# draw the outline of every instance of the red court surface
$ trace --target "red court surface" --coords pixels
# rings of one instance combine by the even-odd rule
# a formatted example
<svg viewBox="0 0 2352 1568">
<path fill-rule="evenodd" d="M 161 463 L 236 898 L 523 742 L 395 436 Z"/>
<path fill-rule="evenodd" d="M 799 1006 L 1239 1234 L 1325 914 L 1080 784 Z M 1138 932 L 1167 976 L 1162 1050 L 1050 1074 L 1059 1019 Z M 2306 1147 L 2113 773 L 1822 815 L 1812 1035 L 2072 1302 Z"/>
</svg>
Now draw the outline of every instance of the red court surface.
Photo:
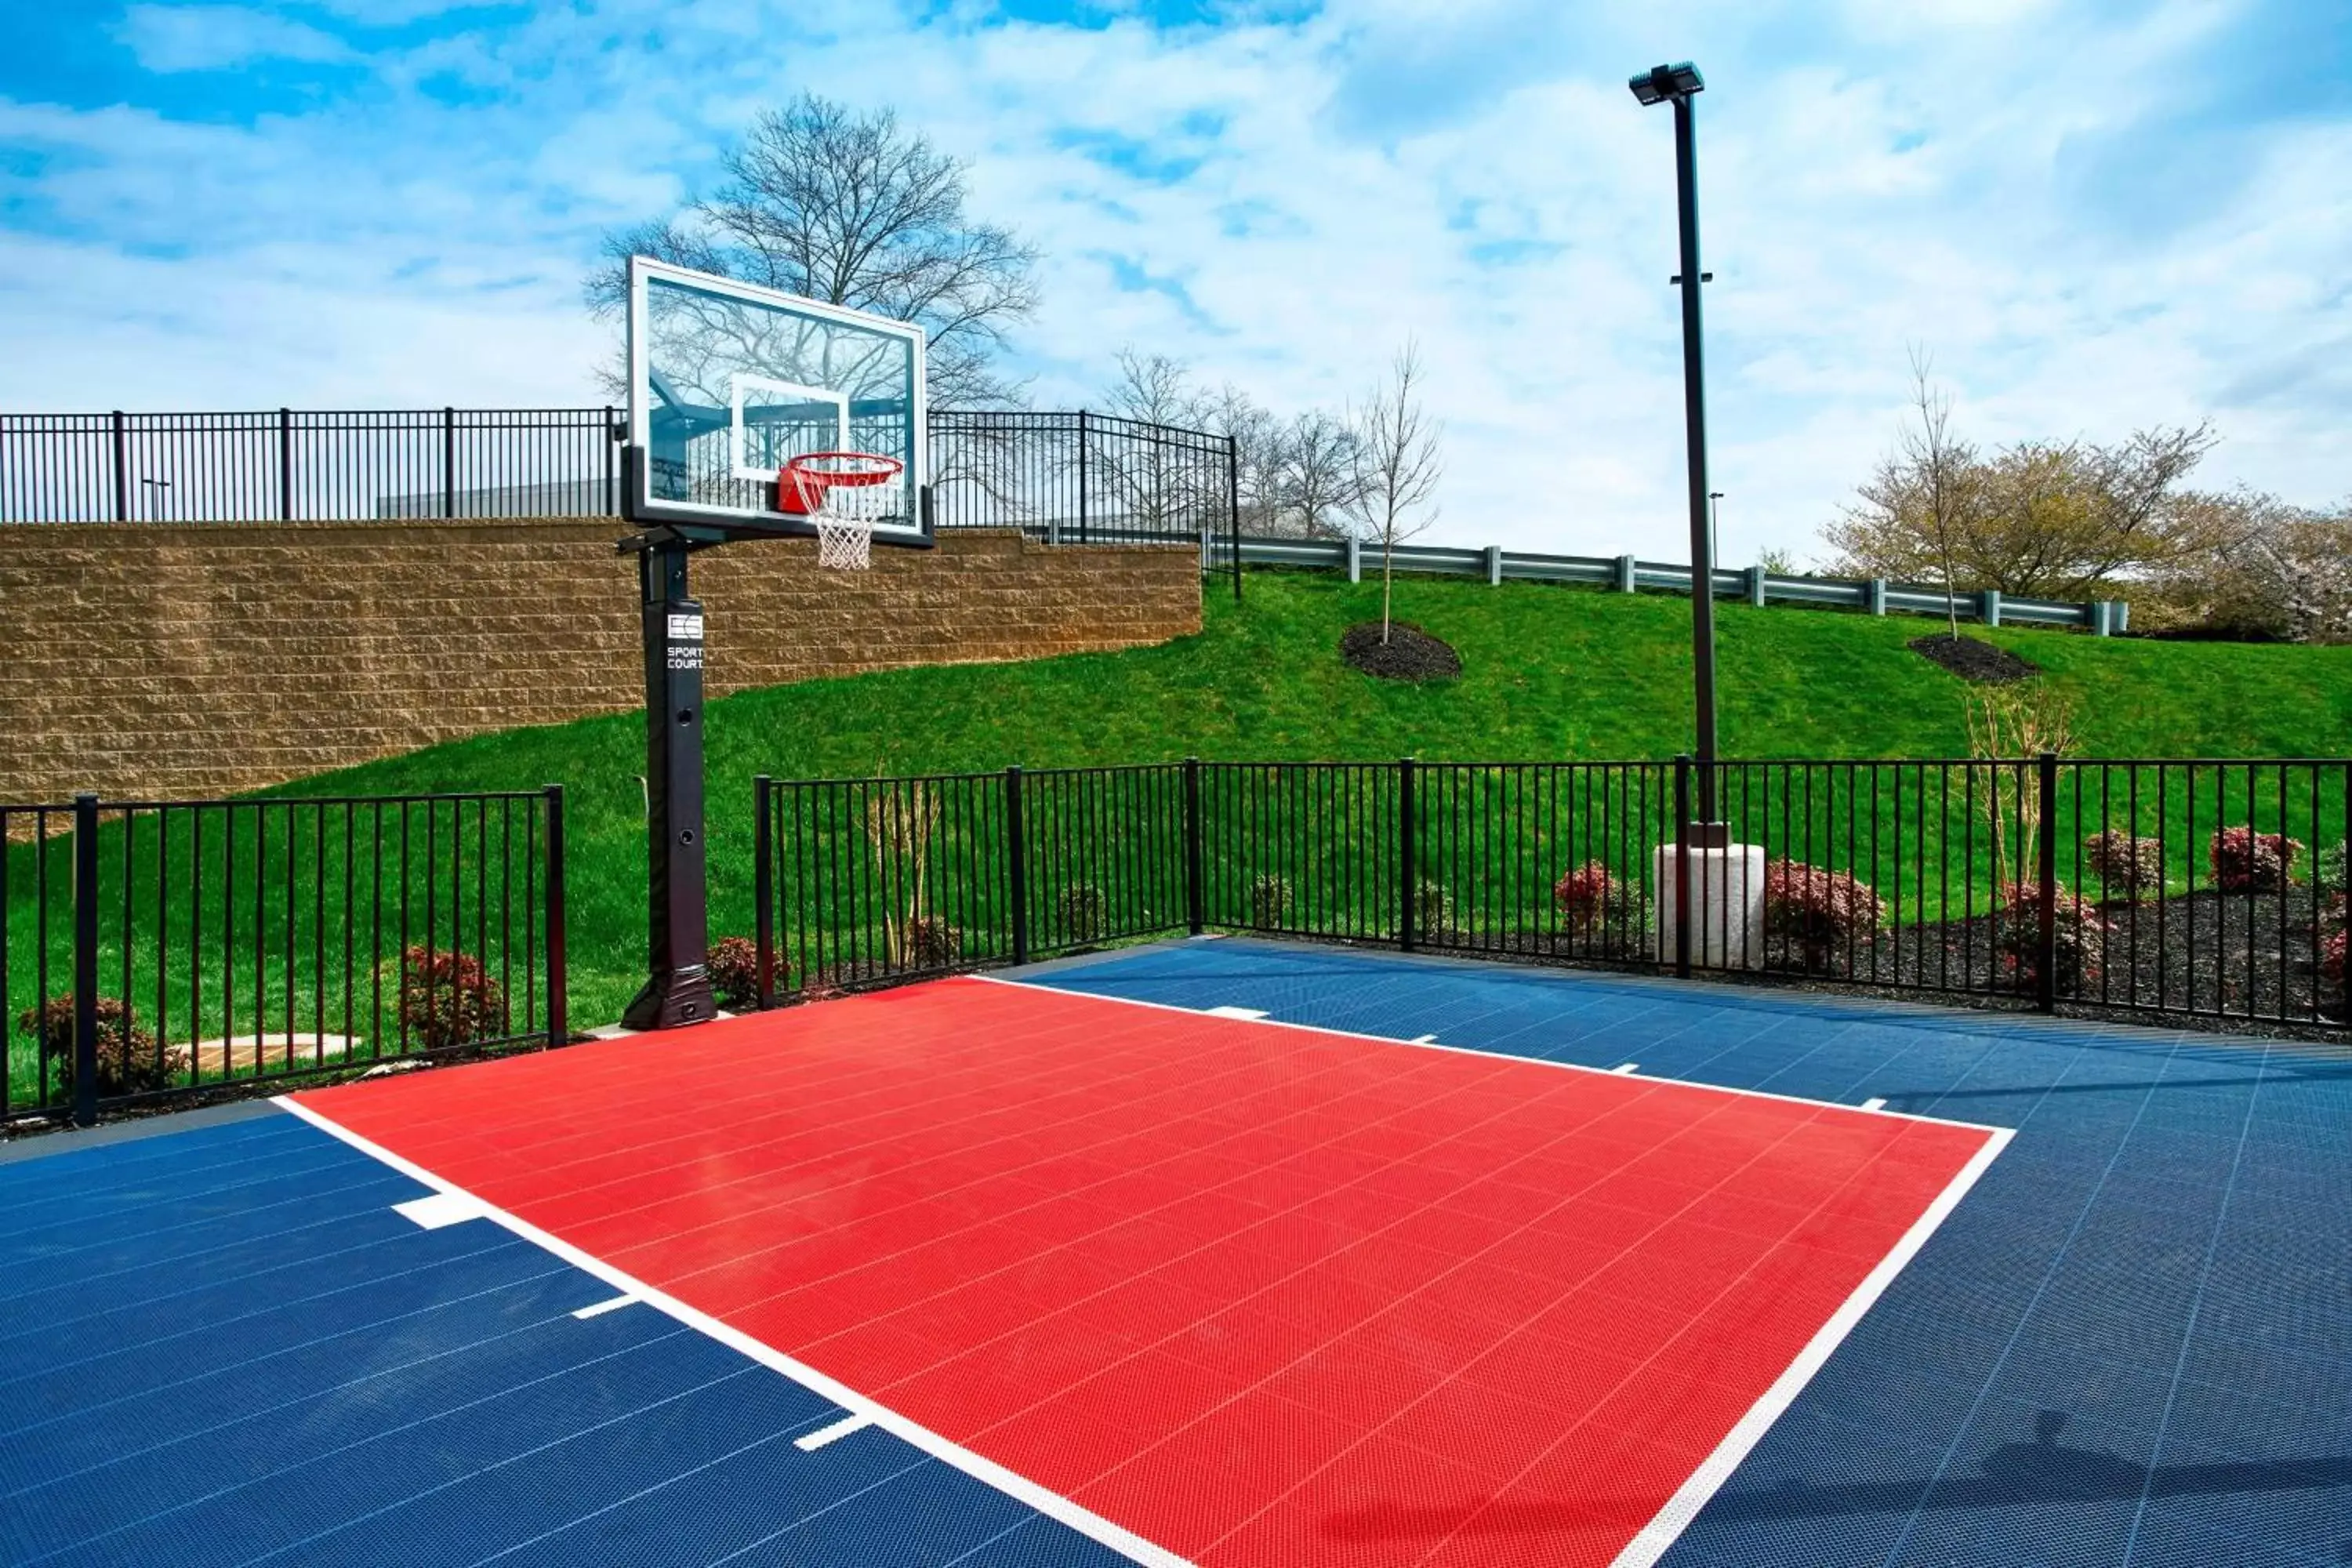
<svg viewBox="0 0 2352 1568">
<path fill-rule="evenodd" d="M 303 1094 L 306 1109 L 1179 1558 L 1210 1568 L 1651 1562 L 1998 1151 L 1992 1130 L 962 978 L 632 1039 Z"/>
</svg>

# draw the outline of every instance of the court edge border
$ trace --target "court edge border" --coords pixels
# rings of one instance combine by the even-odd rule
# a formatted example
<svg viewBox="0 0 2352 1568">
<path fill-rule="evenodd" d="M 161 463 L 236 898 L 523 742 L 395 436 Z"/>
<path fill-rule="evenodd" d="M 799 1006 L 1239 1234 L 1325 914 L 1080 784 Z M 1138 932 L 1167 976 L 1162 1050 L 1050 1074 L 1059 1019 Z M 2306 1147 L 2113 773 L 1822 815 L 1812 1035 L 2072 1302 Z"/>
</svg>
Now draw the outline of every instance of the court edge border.
<svg viewBox="0 0 2352 1568">
<path fill-rule="evenodd" d="M 692 1307 L 348 1129 L 290 1097 L 277 1096 L 270 1103 L 373 1159 L 442 1194 L 463 1198 L 488 1220 L 686 1326 L 782 1374 L 938 1459 L 1146 1568 L 1197 1568 L 1197 1564 L 964 1447 L 731 1326 Z"/>
<path fill-rule="evenodd" d="M 1267 1017 L 1244 1018 L 1167 1003 L 1066 987 L 997 974 L 976 973 L 950 976 L 926 984 L 942 985 L 969 981 L 1076 997 L 1253 1026 L 1267 1026 L 1412 1048 L 1472 1056 L 1489 1060 L 1514 1061 L 1584 1075 L 1615 1078 L 1624 1077 L 1614 1069 L 1477 1047 L 1452 1045 L 1433 1040 L 1416 1040 Z M 1686 1079 L 1642 1074 L 1643 1080 L 1721 1094 L 1960 1129 L 2006 1137 L 2015 1130 L 1989 1123 L 1832 1101 Z"/>
<path fill-rule="evenodd" d="M 2015 1136 L 2016 1129 L 1675 1079 L 1656 1079 L 1652 1081 L 1806 1106 L 1963 1129 L 1986 1134 L 1985 1142 L 1735 1426 L 1611 1563 L 1611 1568 L 1652 1568 L 1670 1550 L 1706 1505 L 1969 1192 Z M 1612 1069 L 1431 1041 L 1409 1040 L 1270 1018 L 1238 1018 L 1150 1000 L 1076 991 L 1011 978 L 985 974 L 962 977 L 1009 986 L 1074 995 L 1245 1025 L 1265 1026 L 1420 1048 L 1525 1061 L 1596 1076 L 1619 1077 Z"/>
</svg>

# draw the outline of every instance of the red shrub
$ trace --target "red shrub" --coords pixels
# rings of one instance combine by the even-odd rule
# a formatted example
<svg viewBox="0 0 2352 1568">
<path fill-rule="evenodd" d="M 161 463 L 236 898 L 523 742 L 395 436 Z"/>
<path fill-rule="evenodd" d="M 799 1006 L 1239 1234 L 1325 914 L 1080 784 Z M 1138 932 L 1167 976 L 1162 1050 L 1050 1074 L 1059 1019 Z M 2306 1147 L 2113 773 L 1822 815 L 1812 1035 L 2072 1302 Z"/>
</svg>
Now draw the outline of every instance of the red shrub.
<svg viewBox="0 0 2352 1568">
<path fill-rule="evenodd" d="M 186 1050 L 174 1047 L 159 1053 L 153 1035 L 137 1026 L 129 1006 L 116 997 L 101 996 L 95 999 L 97 1091 L 100 1098 L 143 1093 L 165 1088 L 190 1065 Z M 75 1002 L 69 994 L 57 997 L 19 1016 L 17 1026 L 34 1035 L 50 1060 L 54 1101 L 70 1100 L 75 1075 Z"/>
<path fill-rule="evenodd" d="M 2137 837 L 2118 829 L 2090 835 L 2083 842 L 2084 864 L 2090 873 L 2098 878 L 2103 896 L 2137 902 L 2164 889 L 2163 841 L 2154 837 Z"/>
<path fill-rule="evenodd" d="M 2209 844 L 2209 860 L 2216 887 L 2224 893 L 2275 893 L 2284 891 L 2293 861 L 2305 846 L 2282 834 L 2258 834 L 2249 826 L 2238 826 L 2216 831 Z"/>
<path fill-rule="evenodd" d="M 2320 969 L 2324 976 L 2340 985 L 2346 982 L 2347 961 L 2347 931 L 2339 928 L 2324 938 L 2321 946 Z"/>
<path fill-rule="evenodd" d="M 404 952 L 397 1016 L 412 1048 L 431 1050 L 459 1047 L 498 1037 L 507 1030 L 502 993 L 479 959 L 470 954 L 415 945 Z"/>
<path fill-rule="evenodd" d="M 1602 862 L 1591 860 L 1565 873 L 1553 886 L 1555 906 L 1570 931 L 1584 936 L 1603 926 L 1633 927 L 1641 924 L 1641 890 L 1612 875 Z"/>
<path fill-rule="evenodd" d="M 2074 992 L 2099 977 L 2105 936 L 2112 928 L 2092 902 L 2061 885 L 2057 888 L 2053 927 L 2056 989 L 2061 993 Z M 2011 883 L 1999 889 L 2000 906 L 1993 918 L 1995 947 L 2020 984 L 2038 984 L 2041 946 L 2041 892 L 2037 885 Z"/>
<path fill-rule="evenodd" d="M 1872 940 L 1887 910 L 1871 886 L 1851 874 L 1784 859 L 1769 862 L 1764 879 L 1764 917 L 1766 936 L 1799 943 L 1810 966 L 1825 963 L 1832 955 Z"/>
<path fill-rule="evenodd" d="M 747 938 L 734 936 L 722 939 L 710 949 L 707 960 L 707 971 L 718 1006 L 733 1013 L 759 1006 L 758 954 L 755 943 Z"/>
</svg>

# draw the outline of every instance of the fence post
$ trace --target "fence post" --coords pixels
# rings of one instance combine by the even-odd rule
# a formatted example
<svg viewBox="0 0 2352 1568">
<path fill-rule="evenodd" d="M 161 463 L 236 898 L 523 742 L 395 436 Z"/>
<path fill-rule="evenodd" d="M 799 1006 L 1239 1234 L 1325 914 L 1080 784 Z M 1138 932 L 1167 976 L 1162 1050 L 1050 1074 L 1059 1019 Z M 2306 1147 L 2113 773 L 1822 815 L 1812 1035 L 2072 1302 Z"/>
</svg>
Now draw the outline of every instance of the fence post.
<svg viewBox="0 0 2352 1568">
<path fill-rule="evenodd" d="M 758 1006 L 765 1010 L 774 1005 L 773 839 L 772 818 L 772 781 L 770 775 L 761 774 L 754 777 L 755 833 L 754 856 L 755 941 L 757 952 L 756 987 Z"/>
<path fill-rule="evenodd" d="M 290 408 L 280 406 L 278 421 L 280 510 L 281 521 L 292 521 L 294 514 L 292 489 L 291 421 Z"/>
<path fill-rule="evenodd" d="M 1014 764 L 1004 771 L 1004 793 L 1012 932 L 1012 961 L 1016 966 L 1028 963 L 1027 879 L 1023 806 L 1022 769 Z"/>
<path fill-rule="evenodd" d="M 1088 414 L 1082 408 L 1077 415 L 1077 493 L 1079 536 L 1081 543 L 1088 541 L 1088 466 L 1087 459 Z"/>
<path fill-rule="evenodd" d="M 72 1117 L 75 1125 L 88 1127 L 96 1121 L 99 1082 L 97 1032 L 99 868 L 97 839 L 99 797 L 84 792 L 74 798 L 73 894 L 73 1031 L 74 1089 Z"/>
<path fill-rule="evenodd" d="M 618 444 L 615 439 L 616 411 L 611 405 L 604 408 L 604 420 L 603 427 L 604 515 L 619 515 L 620 509 L 615 489 L 615 451 Z"/>
<path fill-rule="evenodd" d="M 2058 759 L 2056 753 L 2046 751 L 2039 755 L 2037 767 L 2040 821 L 2037 851 L 2039 927 L 2037 934 L 2037 1005 L 2042 1013 L 2053 1013 L 2056 998 L 2057 928 L 2056 837 L 2057 825 Z"/>
<path fill-rule="evenodd" d="M 1185 879 L 1188 923 L 1191 935 L 1202 935 L 1205 928 L 1205 900 L 1202 826 L 1200 807 L 1200 763 L 1197 757 L 1186 757 L 1183 765 L 1183 825 L 1185 853 Z"/>
<path fill-rule="evenodd" d="M 112 446 L 116 521 L 130 521 L 130 511 L 126 416 L 119 408 L 111 414 Z"/>
<path fill-rule="evenodd" d="M 566 920 L 564 790 L 559 783 L 543 786 L 547 815 L 545 880 L 548 995 L 547 1041 L 551 1047 L 568 1043 L 568 968 Z"/>
<path fill-rule="evenodd" d="M 1691 881 L 1689 854 L 1692 842 L 1691 794 L 1693 758 L 1685 752 L 1675 758 L 1675 968 L 1677 978 L 1691 978 Z"/>
<path fill-rule="evenodd" d="M 1226 437 L 1227 494 L 1232 554 L 1231 565 L 1234 601 L 1239 604 L 1243 596 L 1243 570 L 1238 486 L 1238 453 L 1237 437 L 1229 433 Z"/>
<path fill-rule="evenodd" d="M 1398 869 L 1401 902 L 1399 941 L 1402 952 L 1414 951 L 1417 884 L 1416 760 L 1409 756 L 1399 760 L 1398 787 L 1399 858 Z"/>
</svg>

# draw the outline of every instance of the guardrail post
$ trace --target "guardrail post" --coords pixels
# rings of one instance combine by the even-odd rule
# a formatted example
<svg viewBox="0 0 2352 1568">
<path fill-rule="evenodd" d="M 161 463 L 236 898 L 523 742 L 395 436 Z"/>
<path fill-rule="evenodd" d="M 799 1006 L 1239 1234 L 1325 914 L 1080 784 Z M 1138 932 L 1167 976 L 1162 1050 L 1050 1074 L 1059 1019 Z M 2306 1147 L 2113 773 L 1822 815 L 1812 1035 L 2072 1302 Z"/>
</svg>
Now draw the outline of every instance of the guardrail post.
<svg viewBox="0 0 2352 1568">
<path fill-rule="evenodd" d="M 1488 545 L 1484 549 L 1485 569 L 1488 586 L 1499 586 L 1502 581 L 1502 551 L 1499 545 Z"/>
<path fill-rule="evenodd" d="M 1678 978 L 1691 977 L 1691 877 L 1689 853 L 1693 838 L 1691 805 L 1693 758 L 1685 752 L 1675 758 L 1675 970 Z"/>
<path fill-rule="evenodd" d="M 1188 926 L 1191 935 L 1202 935 L 1205 928 L 1205 906 L 1203 837 L 1200 805 L 1200 763 L 1197 757 L 1187 757 L 1183 764 L 1183 804 L 1184 868 Z"/>
<path fill-rule="evenodd" d="M 1350 584 L 1359 584 L 1361 580 L 1361 540 L 1352 533 L 1345 540 L 1345 562 L 1348 579 Z"/>
<path fill-rule="evenodd" d="M 1412 756 L 1400 759 L 1398 783 L 1398 875 L 1401 901 L 1399 940 L 1401 951 L 1414 951 L 1417 884 L 1416 762 Z"/>
<path fill-rule="evenodd" d="M 1615 590 L 1623 593 L 1636 592 L 1636 558 L 1629 553 L 1616 558 Z"/>
<path fill-rule="evenodd" d="M 1766 603 L 1766 570 L 1759 564 L 1746 568 L 1746 591 L 1748 603 L 1752 607 L 1762 608 Z"/>
<path fill-rule="evenodd" d="M 1979 612 L 1982 624 L 1990 627 L 1999 627 L 2001 624 L 2001 595 L 1998 589 L 1988 588 L 1981 591 L 1979 596 Z"/>
<path fill-rule="evenodd" d="M 1874 616 L 1884 617 L 1887 613 L 1887 581 L 1883 577 L 1874 577 L 1868 580 L 1865 586 L 1865 603 L 1868 614 Z"/>
<path fill-rule="evenodd" d="M 92 1126 L 97 1119 L 99 1079 L 97 1021 L 99 878 L 98 837 L 98 795 L 84 792 L 74 798 L 73 892 L 73 1036 L 74 1087 L 72 1118 L 77 1126 Z"/>
<path fill-rule="evenodd" d="M 1023 809 L 1022 769 L 1015 764 L 1005 769 L 1003 789 L 1006 831 L 1013 963 L 1019 965 L 1028 963 L 1027 875 Z"/>
<path fill-rule="evenodd" d="M 770 775 L 761 774 L 754 777 L 755 831 L 754 836 L 754 879 L 757 1006 L 764 1009 L 774 1005 L 773 831 L 772 818 L 772 782 Z"/>
<path fill-rule="evenodd" d="M 444 519 L 454 519 L 456 514 L 455 437 L 455 407 L 445 406 L 443 425 L 444 492 Z"/>
<path fill-rule="evenodd" d="M 2111 603 L 2111 623 L 2114 633 L 2119 635 L 2128 632 L 2129 601 L 2116 601 Z"/>
<path fill-rule="evenodd" d="M 568 1044 L 568 968 L 566 916 L 564 790 L 559 783 L 543 786 L 547 816 L 544 879 L 545 883 L 548 997 L 547 1037 L 550 1047 Z"/>
<path fill-rule="evenodd" d="M 2094 635 L 2100 637 L 2111 637 L 2112 603 L 2107 601 L 2096 601 L 2084 606 L 2088 613 Z"/>
<path fill-rule="evenodd" d="M 2058 779 L 2058 758 L 2054 752 L 2043 752 L 2037 760 L 2040 825 L 2037 847 L 2037 870 L 2039 925 L 2037 935 L 2037 1005 L 2044 1014 L 2054 1012 L 2057 985 L 2057 908 L 2056 848 Z"/>
<path fill-rule="evenodd" d="M 126 416 L 119 409 L 111 413 L 112 449 L 116 521 L 129 521 L 131 515 L 130 511 Z"/>
<path fill-rule="evenodd" d="M 282 406 L 278 412 L 278 425 L 280 515 L 281 521 L 292 521 L 294 514 L 292 486 L 291 413 L 289 408 Z"/>
</svg>

